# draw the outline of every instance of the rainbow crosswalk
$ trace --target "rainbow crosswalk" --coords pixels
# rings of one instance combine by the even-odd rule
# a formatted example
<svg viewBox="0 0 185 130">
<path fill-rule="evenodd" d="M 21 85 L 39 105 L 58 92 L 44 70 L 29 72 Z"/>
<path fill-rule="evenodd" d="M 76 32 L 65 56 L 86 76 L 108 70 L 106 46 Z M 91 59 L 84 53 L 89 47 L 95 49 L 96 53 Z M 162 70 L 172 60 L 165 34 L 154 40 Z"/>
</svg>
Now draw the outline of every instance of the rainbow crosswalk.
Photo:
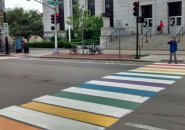
<svg viewBox="0 0 185 130">
<path fill-rule="evenodd" d="M 121 118 L 139 108 L 144 102 L 148 100 L 152 97 L 157 95 L 157 93 L 167 88 L 185 75 L 185 64 L 176 64 L 154 63 L 156 64 L 149 65 L 125 72 L 116 73 L 110 76 L 103 77 L 98 80 L 94 80 L 84 83 L 77 87 L 72 87 L 62 90 L 55 94 L 51 95 L 47 95 L 34 99 L 30 102 L 19 106 L 13 106 L 0 110 L 0 130 L 42 130 L 40 129 L 54 130 L 103 130 L 117 122 Z"/>
</svg>

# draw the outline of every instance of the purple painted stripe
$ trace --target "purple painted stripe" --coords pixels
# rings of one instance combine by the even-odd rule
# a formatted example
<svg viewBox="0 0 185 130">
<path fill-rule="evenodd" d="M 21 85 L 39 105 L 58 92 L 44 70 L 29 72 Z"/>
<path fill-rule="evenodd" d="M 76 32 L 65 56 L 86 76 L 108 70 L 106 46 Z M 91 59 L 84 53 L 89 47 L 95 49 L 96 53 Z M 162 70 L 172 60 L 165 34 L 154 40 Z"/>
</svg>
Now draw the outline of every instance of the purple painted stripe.
<svg viewBox="0 0 185 130">
<path fill-rule="evenodd" d="M 136 81 L 124 80 L 120 80 L 116 79 L 118 80 L 114 79 L 110 79 L 102 78 L 98 80 L 101 81 L 105 81 L 109 82 L 122 83 L 130 84 L 141 85 L 149 86 L 156 87 L 160 87 L 165 88 L 171 85 L 167 84 L 157 83 L 148 82 Z"/>
</svg>

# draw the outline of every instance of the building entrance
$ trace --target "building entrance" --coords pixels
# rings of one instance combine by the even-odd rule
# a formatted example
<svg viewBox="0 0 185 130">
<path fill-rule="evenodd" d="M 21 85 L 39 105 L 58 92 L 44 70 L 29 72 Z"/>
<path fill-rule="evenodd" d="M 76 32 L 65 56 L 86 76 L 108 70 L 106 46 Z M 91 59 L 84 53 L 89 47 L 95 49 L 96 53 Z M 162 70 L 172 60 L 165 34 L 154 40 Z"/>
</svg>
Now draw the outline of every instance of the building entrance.
<svg viewBox="0 0 185 130">
<path fill-rule="evenodd" d="M 141 6 L 141 11 L 143 18 L 144 16 L 144 21 L 145 21 L 143 25 L 141 33 L 144 34 L 150 27 L 151 29 L 153 25 L 152 12 L 152 5 L 143 5 L 145 6 Z"/>
<path fill-rule="evenodd" d="M 169 19 L 168 20 L 169 24 L 168 27 L 169 25 L 168 33 L 172 35 L 176 35 L 181 28 L 182 26 L 182 2 L 171 2 L 173 3 L 168 3 L 168 4 Z"/>
</svg>

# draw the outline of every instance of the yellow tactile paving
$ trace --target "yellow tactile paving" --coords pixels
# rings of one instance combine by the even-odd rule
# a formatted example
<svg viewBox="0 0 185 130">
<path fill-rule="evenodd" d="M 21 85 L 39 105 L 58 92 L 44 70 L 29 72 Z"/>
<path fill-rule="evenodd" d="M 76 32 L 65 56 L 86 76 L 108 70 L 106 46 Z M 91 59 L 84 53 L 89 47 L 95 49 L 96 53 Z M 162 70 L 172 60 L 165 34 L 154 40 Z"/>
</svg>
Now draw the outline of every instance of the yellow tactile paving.
<svg viewBox="0 0 185 130">
<path fill-rule="evenodd" d="M 112 125 L 119 120 L 119 119 L 111 117 L 106 117 L 108 116 L 101 115 L 85 112 L 80 111 L 66 108 L 44 104 L 36 102 L 30 102 L 32 103 L 28 103 L 20 106 L 22 107 L 38 111 L 54 115 L 67 118 L 84 122 L 101 126 L 106 127 L 108 127 Z"/>
<path fill-rule="evenodd" d="M 41 130 L 41 129 L 33 127 L 34 126 L 30 126 L 19 122 L 13 121 L 15 120 L 8 119 L 4 117 L 0 117 L 0 130 Z"/>
</svg>

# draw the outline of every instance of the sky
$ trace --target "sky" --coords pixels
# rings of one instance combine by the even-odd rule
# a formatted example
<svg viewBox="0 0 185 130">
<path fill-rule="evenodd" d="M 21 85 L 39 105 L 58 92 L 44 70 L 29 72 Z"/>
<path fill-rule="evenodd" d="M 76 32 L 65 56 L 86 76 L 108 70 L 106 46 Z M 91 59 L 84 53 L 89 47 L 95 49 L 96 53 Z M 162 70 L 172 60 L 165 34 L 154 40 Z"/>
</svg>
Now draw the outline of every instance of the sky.
<svg viewBox="0 0 185 130">
<path fill-rule="evenodd" d="M 5 8 L 11 8 L 18 7 L 22 7 L 27 10 L 34 9 L 38 10 L 39 12 L 43 12 L 42 8 L 42 4 L 39 3 L 33 0 L 29 1 L 25 0 L 5 0 Z"/>
</svg>

